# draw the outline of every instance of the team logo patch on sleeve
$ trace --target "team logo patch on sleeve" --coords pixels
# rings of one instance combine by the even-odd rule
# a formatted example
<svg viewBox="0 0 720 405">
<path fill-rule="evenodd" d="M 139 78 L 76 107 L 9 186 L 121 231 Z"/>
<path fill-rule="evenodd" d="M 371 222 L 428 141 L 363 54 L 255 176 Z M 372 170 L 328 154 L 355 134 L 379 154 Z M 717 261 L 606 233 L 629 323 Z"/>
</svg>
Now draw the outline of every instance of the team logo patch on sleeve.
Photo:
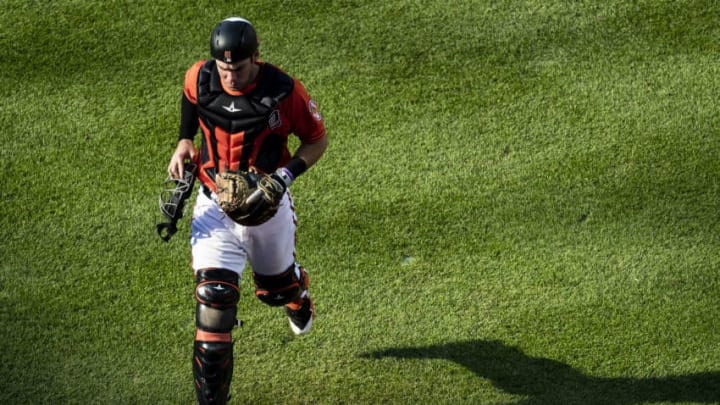
<svg viewBox="0 0 720 405">
<path fill-rule="evenodd" d="M 269 117 L 268 121 L 268 125 L 269 129 L 275 129 L 281 126 L 282 124 L 279 111 L 278 110 L 274 110 Z"/>
<path fill-rule="evenodd" d="M 309 111 L 313 117 L 316 121 L 322 121 L 322 116 L 318 109 L 316 104 L 313 100 L 309 100 L 308 105 L 308 106 Z"/>
</svg>

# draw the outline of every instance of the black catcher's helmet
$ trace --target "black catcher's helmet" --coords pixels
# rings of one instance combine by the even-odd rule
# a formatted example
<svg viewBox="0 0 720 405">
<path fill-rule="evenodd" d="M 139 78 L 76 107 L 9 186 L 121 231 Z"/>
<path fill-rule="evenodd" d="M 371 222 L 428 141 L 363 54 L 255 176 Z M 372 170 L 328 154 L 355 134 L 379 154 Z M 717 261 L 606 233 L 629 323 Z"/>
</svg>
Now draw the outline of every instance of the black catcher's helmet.
<svg viewBox="0 0 720 405">
<path fill-rule="evenodd" d="M 210 53 L 213 58 L 228 63 L 233 63 L 252 56 L 258 47 L 258 41 L 255 29 L 248 20 L 238 17 L 232 17 L 222 21 L 213 29 L 210 40 Z"/>
</svg>

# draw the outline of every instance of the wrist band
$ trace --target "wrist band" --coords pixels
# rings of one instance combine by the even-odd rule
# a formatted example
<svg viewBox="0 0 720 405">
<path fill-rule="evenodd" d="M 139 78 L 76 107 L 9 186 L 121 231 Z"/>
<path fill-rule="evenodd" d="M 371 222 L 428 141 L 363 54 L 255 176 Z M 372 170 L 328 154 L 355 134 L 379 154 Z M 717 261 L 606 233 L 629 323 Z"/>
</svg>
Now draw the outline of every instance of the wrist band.
<svg viewBox="0 0 720 405">
<path fill-rule="evenodd" d="M 283 167 L 276 169 L 275 174 L 282 180 L 286 187 L 289 187 L 292 182 L 294 181 L 294 177 L 292 173 L 286 168 L 284 167 Z"/>
<path fill-rule="evenodd" d="M 285 167 L 292 175 L 293 179 L 297 178 L 299 176 L 307 170 L 307 164 L 303 159 L 298 157 L 293 157 L 288 163 Z"/>
</svg>

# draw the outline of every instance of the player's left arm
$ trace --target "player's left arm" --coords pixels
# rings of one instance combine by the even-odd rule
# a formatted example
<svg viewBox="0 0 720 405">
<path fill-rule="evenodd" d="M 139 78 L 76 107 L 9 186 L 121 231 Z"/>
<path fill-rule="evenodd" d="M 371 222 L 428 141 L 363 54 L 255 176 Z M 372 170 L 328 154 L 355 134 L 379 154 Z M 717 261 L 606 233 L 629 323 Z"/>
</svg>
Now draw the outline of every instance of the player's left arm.
<svg viewBox="0 0 720 405">
<path fill-rule="evenodd" d="M 294 154 L 294 158 L 302 159 L 305 163 L 307 168 L 309 168 L 317 162 L 322 157 L 328 146 L 328 139 L 326 135 L 322 135 L 320 139 L 310 143 L 304 142 L 300 144 Z"/>
<path fill-rule="evenodd" d="M 277 179 L 281 179 L 287 188 L 296 178 L 316 163 L 324 155 L 329 143 L 323 119 L 321 114 L 314 100 L 310 98 L 302 83 L 296 81 L 293 91 L 284 105 L 285 111 L 291 122 L 291 130 L 300 140 L 300 144 L 294 153 L 292 159 L 284 166 L 279 168 L 272 176 Z"/>
<path fill-rule="evenodd" d="M 324 154 L 328 146 L 328 140 L 322 116 L 315 103 L 309 96 L 300 82 L 296 81 L 292 92 L 289 97 L 284 100 L 280 107 L 282 115 L 288 119 L 290 132 L 296 135 L 300 140 L 300 144 L 290 160 L 269 175 L 264 175 L 259 179 L 257 184 L 258 190 L 248 197 L 246 201 L 255 203 L 260 195 L 264 205 L 270 210 L 277 209 L 287 189 L 295 180 L 299 176 L 316 163 Z"/>
</svg>

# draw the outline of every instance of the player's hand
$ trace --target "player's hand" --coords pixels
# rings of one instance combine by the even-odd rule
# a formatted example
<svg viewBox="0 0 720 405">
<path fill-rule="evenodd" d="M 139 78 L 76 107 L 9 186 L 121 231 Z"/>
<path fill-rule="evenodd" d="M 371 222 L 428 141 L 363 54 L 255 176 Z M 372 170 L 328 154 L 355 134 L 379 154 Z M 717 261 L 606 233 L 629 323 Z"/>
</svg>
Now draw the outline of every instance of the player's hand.
<svg viewBox="0 0 720 405">
<path fill-rule="evenodd" d="M 192 140 L 184 139 L 179 141 L 175 151 L 172 156 L 167 170 L 171 178 L 175 179 L 179 179 L 183 178 L 184 168 L 184 163 L 186 159 L 194 160 L 196 151 Z"/>
<path fill-rule="evenodd" d="M 281 176 L 276 173 L 274 173 L 268 176 L 266 175 L 261 177 L 258 182 L 258 188 L 262 191 L 267 202 L 273 204 L 278 204 L 287 189 L 288 185 Z"/>
</svg>

